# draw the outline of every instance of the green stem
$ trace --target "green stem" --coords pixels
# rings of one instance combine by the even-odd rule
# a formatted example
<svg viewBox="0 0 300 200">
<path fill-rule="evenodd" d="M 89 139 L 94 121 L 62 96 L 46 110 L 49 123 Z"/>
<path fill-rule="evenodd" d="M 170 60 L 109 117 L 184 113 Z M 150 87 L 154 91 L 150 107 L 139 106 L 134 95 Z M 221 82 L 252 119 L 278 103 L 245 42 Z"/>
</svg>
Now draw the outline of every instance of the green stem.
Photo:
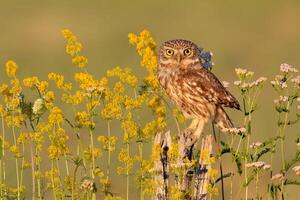
<svg viewBox="0 0 300 200">
<path fill-rule="evenodd" d="M 107 170 L 107 179 L 109 179 L 110 171 L 111 155 L 111 144 L 110 142 L 111 134 L 110 119 L 107 123 L 108 135 L 108 152 L 107 165 L 108 163 Z"/>
<path fill-rule="evenodd" d="M 0 176 L 1 176 L 1 180 L 0 180 L 3 185 L 5 182 L 6 177 L 5 168 L 5 136 L 4 117 L 2 113 L 1 114 L 2 131 L 2 142 L 1 146 L 2 150 L 1 167 Z M 4 190 L 3 192 L 2 188 L 3 188 L 5 187 L 1 187 L 1 193 L 1 197 L 6 196 L 6 191 Z"/>
<path fill-rule="evenodd" d="M 143 169 L 142 163 L 143 165 L 142 161 L 143 163 L 143 144 L 142 140 L 139 144 L 139 148 L 140 160 L 140 167 L 141 171 L 142 175 L 141 173 L 140 189 L 140 200 L 144 200 L 143 184 L 143 180 L 144 176 L 143 171 L 142 167 Z"/>
<path fill-rule="evenodd" d="M 51 164 L 51 181 L 53 193 L 54 199 L 55 200 L 57 199 L 56 190 L 54 182 L 54 178 L 53 174 L 54 170 L 54 162 L 52 159 Z"/>
<path fill-rule="evenodd" d="M 130 182 L 129 177 L 129 170 L 127 165 L 126 178 L 126 200 L 129 200 L 129 180 Z M 127 150 L 129 158 L 130 156 L 130 147 L 129 143 L 125 144 L 127 145 Z"/>
<path fill-rule="evenodd" d="M 24 169 L 25 155 L 25 146 L 23 141 L 22 146 L 22 155 L 23 153 L 21 168 L 21 173 L 20 186 L 21 188 L 23 181 L 23 177 Z"/>
<path fill-rule="evenodd" d="M 35 167 L 34 160 L 33 149 L 31 139 L 30 141 L 30 147 L 31 161 L 31 165 L 32 181 L 32 200 L 36 199 L 35 198 L 35 172 L 34 165 Z"/>
<path fill-rule="evenodd" d="M 19 200 L 20 198 L 20 182 L 19 178 L 20 180 L 19 174 L 18 163 L 18 159 L 16 155 L 15 162 L 16 177 L 17 181 L 17 199 Z M 16 137 L 14 125 L 13 124 L 12 128 L 14 143 L 15 146 L 17 146 L 17 142 Z"/>
</svg>

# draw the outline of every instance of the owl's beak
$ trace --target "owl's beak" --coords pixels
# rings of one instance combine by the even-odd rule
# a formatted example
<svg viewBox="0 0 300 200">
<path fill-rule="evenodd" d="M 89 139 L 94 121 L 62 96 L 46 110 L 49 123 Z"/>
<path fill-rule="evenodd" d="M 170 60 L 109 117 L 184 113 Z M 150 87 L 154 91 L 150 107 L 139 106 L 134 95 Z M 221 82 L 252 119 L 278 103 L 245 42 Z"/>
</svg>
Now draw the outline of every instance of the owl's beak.
<svg viewBox="0 0 300 200">
<path fill-rule="evenodd" d="M 178 63 L 180 63 L 182 59 L 181 55 L 177 55 L 176 59 Z"/>
</svg>

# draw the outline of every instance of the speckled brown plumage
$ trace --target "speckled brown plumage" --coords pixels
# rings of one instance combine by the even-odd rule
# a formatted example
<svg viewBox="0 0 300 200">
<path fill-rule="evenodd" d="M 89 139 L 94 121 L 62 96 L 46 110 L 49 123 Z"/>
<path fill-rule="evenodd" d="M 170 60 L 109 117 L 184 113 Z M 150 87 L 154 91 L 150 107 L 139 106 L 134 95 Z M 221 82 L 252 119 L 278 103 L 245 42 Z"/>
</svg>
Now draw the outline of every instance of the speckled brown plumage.
<svg viewBox="0 0 300 200">
<path fill-rule="evenodd" d="M 200 135 L 204 126 L 209 120 L 213 120 L 219 129 L 228 128 L 232 128 L 233 124 L 224 110 L 223 107 L 227 107 L 240 109 L 240 106 L 238 102 L 234 97 L 222 84 L 214 74 L 202 66 L 201 60 L 199 58 L 199 51 L 197 45 L 187 40 L 173 40 L 163 43 L 159 50 L 158 71 L 158 78 L 162 86 L 170 98 L 181 111 L 188 117 L 194 119 L 190 127 L 190 128 L 195 129 L 196 134 Z"/>
</svg>

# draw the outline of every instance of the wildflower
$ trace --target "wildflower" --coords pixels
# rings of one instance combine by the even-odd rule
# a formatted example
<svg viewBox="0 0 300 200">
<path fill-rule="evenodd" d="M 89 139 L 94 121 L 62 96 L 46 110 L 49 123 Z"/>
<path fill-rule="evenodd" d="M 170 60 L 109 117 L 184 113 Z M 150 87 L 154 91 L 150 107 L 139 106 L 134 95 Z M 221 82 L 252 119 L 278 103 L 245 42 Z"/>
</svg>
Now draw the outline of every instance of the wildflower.
<svg viewBox="0 0 300 200">
<path fill-rule="evenodd" d="M 45 106 L 44 105 L 44 100 L 42 98 L 38 98 L 37 101 L 36 99 L 33 105 L 32 110 L 35 115 L 39 115 L 43 113 L 44 111 Z"/>
<path fill-rule="evenodd" d="M 282 173 L 278 173 L 274 175 L 273 175 L 271 179 L 272 181 L 275 180 L 279 180 L 283 178 L 283 174 Z"/>
<path fill-rule="evenodd" d="M 235 71 L 240 80 L 244 80 L 245 78 L 249 78 L 253 76 L 254 72 L 250 71 L 246 70 L 248 69 L 236 68 Z"/>
<path fill-rule="evenodd" d="M 259 168 L 263 167 L 265 164 L 265 163 L 261 161 L 256 161 L 258 162 L 254 162 L 245 164 L 246 167 L 248 168 L 252 167 Z"/>
<path fill-rule="evenodd" d="M 222 85 L 226 88 L 230 87 L 229 86 L 229 82 L 225 81 L 222 81 Z"/>
<path fill-rule="evenodd" d="M 84 178 L 86 179 L 83 179 L 81 184 L 80 187 L 81 190 L 89 191 L 94 192 L 96 191 L 96 186 L 93 180 L 89 178 Z"/>
<path fill-rule="evenodd" d="M 209 184 L 207 190 L 208 194 L 216 196 L 220 195 L 219 194 L 219 193 L 218 189 L 216 185 Z"/>
<path fill-rule="evenodd" d="M 255 143 L 250 144 L 250 148 L 255 149 L 261 146 L 262 146 L 263 143 L 259 142 L 255 142 Z"/>
<path fill-rule="evenodd" d="M 73 41 L 77 39 L 76 38 L 72 32 L 68 29 L 64 29 L 63 28 L 62 33 L 65 39 L 69 41 Z"/>
<path fill-rule="evenodd" d="M 39 82 L 39 81 L 38 77 L 34 76 L 32 77 L 25 78 L 23 81 L 23 84 L 27 87 L 31 89 L 35 89 L 34 88 Z"/>
<path fill-rule="evenodd" d="M 6 72 L 8 77 L 14 77 L 16 76 L 16 72 L 18 68 L 18 65 L 12 60 L 10 60 L 6 62 Z"/>
<path fill-rule="evenodd" d="M 21 157 L 20 149 L 15 145 L 11 145 L 13 146 L 10 146 L 9 151 L 13 154 L 14 154 L 15 157 Z"/>
<path fill-rule="evenodd" d="M 247 130 L 243 127 L 239 127 L 241 128 L 225 128 L 221 131 L 226 132 L 232 134 L 236 134 L 245 133 L 246 131 Z"/>
<path fill-rule="evenodd" d="M 298 72 L 298 70 L 290 65 L 285 63 L 284 63 L 280 65 L 280 71 L 286 73 L 287 73 L 291 72 L 296 73 Z"/>
<path fill-rule="evenodd" d="M 124 165 L 117 168 L 117 173 L 120 174 L 125 174 L 129 175 L 127 174 L 132 170 L 133 166 L 133 160 L 130 156 L 130 154 L 129 149 L 125 148 L 122 148 L 118 156 L 118 160 Z"/>
<path fill-rule="evenodd" d="M 64 76 L 59 74 L 53 73 L 49 73 L 48 75 L 48 79 L 53 80 L 56 84 L 56 86 L 60 89 L 64 89 L 62 90 L 68 91 L 72 89 L 72 84 L 70 83 L 65 83 L 64 78 Z"/>
<path fill-rule="evenodd" d="M 300 86 L 300 76 L 298 76 L 292 79 L 291 80 L 292 83 L 296 83 L 295 84 Z"/>
<path fill-rule="evenodd" d="M 283 103 L 288 101 L 288 96 L 284 96 L 280 95 L 279 98 L 280 99 L 276 99 L 275 98 L 274 103 Z"/>
<path fill-rule="evenodd" d="M 115 150 L 115 146 L 117 139 L 117 137 L 115 136 L 108 137 L 106 136 L 98 136 L 97 140 L 101 143 L 102 143 L 103 147 L 102 148 L 107 151 L 113 151 Z"/>
<path fill-rule="evenodd" d="M 19 144 L 24 144 L 28 142 L 30 138 L 30 135 L 27 133 L 20 133 L 18 137 L 17 142 Z"/>
<path fill-rule="evenodd" d="M 62 153 L 61 149 L 54 145 L 50 145 L 48 148 L 48 153 L 49 157 L 51 160 L 58 159 L 59 159 L 62 154 Z"/>
<path fill-rule="evenodd" d="M 267 170 L 271 168 L 271 165 L 267 164 L 266 163 L 263 167 L 264 170 Z"/>
<path fill-rule="evenodd" d="M 242 82 L 239 80 L 238 81 L 234 81 L 234 85 L 239 86 L 240 86 Z"/>
<path fill-rule="evenodd" d="M 300 142 L 297 143 L 297 147 L 300 151 Z"/>
<path fill-rule="evenodd" d="M 57 107 L 53 107 L 55 108 L 52 108 L 48 117 L 49 124 L 53 124 L 51 125 L 62 123 L 64 119 L 62 112 L 63 111 L 59 108 Z"/>
<path fill-rule="evenodd" d="M 87 58 L 83 56 L 77 56 L 73 58 L 72 61 L 73 64 L 78 65 L 79 68 L 84 68 L 88 62 Z"/>
<path fill-rule="evenodd" d="M 291 169 L 298 175 L 300 175 L 300 165 L 296 166 L 295 166 Z"/>
</svg>

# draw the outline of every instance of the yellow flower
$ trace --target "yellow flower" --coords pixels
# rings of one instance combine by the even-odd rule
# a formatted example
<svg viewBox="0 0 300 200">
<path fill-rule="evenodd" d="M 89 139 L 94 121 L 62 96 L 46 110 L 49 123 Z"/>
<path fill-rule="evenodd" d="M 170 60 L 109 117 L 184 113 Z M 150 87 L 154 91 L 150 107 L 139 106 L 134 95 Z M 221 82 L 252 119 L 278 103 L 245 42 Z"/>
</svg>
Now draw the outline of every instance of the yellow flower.
<svg viewBox="0 0 300 200">
<path fill-rule="evenodd" d="M 185 118 L 182 112 L 181 112 L 177 109 L 173 109 L 173 115 L 179 123 L 184 123 L 185 122 Z"/>
<path fill-rule="evenodd" d="M 76 123 L 78 127 L 91 127 L 91 128 L 95 126 L 96 125 L 92 122 L 91 122 L 89 114 L 87 112 L 83 111 L 84 112 L 77 112 L 75 118 Z"/>
<path fill-rule="evenodd" d="M 24 143 L 24 144 L 28 142 L 30 138 L 30 137 L 29 133 L 20 133 L 17 139 L 17 143 L 20 144 Z"/>
<path fill-rule="evenodd" d="M 37 86 L 40 82 L 39 79 L 35 76 L 31 77 L 29 77 L 24 79 L 23 82 L 24 86 L 25 86 L 31 89 L 34 89 L 36 85 Z"/>
<path fill-rule="evenodd" d="M 64 29 L 63 28 L 62 33 L 65 39 L 71 42 L 71 41 L 75 41 L 76 39 L 76 38 L 73 34 L 69 29 Z"/>
<path fill-rule="evenodd" d="M 13 154 L 14 154 L 15 157 L 21 157 L 21 155 L 19 147 L 15 146 L 17 145 L 12 145 L 11 147 L 10 145 L 9 151 Z"/>
<path fill-rule="evenodd" d="M 70 83 L 65 83 L 64 80 L 64 76 L 54 73 L 49 73 L 48 75 L 48 79 L 51 80 L 53 80 L 56 84 L 56 86 L 60 89 L 64 89 L 62 90 L 68 91 L 72 89 L 72 84 Z"/>
<path fill-rule="evenodd" d="M 209 184 L 207 190 L 208 190 L 208 194 L 216 196 L 220 195 L 219 194 L 218 187 L 217 189 L 216 185 Z"/>
<path fill-rule="evenodd" d="M 133 160 L 130 156 L 130 153 L 127 148 L 122 148 L 118 156 L 118 160 L 123 164 L 123 167 L 121 167 L 121 166 L 117 168 L 117 173 L 121 175 L 122 174 L 128 175 L 131 170 L 132 170 L 133 166 Z"/>
<path fill-rule="evenodd" d="M 48 117 L 49 124 L 53 125 L 55 124 L 59 124 L 63 122 L 64 120 L 63 114 L 60 108 L 56 107 L 53 107 L 50 111 L 50 113 Z"/>
<path fill-rule="evenodd" d="M 133 121 L 132 116 L 131 112 L 130 114 L 129 112 L 126 117 L 126 121 L 125 119 L 121 124 L 122 129 L 123 127 L 124 133 L 124 142 L 129 142 L 129 140 L 137 136 L 139 128 L 138 124 L 137 123 Z"/>
<path fill-rule="evenodd" d="M 88 62 L 87 58 L 83 56 L 77 56 L 73 58 L 72 61 L 73 64 L 78 65 L 79 68 L 84 68 Z"/>
<path fill-rule="evenodd" d="M 65 93 L 63 94 L 61 99 L 63 99 L 61 100 L 69 104 L 77 105 L 81 103 L 84 99 L 84 93 L 81 91 L 76 91 L 76 93 L 74 95 Z"/>
<path fill-rule="evenodd" d="M 51 160 L 58 159 L 59 159 L 62 154 L 61 149 L 54 145 L 50 145 L 48 148 L 48 155 Z"/>
<path fill-rule="evenodd" d="M 10 60 L 6 62 L 6 72 L 8 77 L 14 77 L 15 79 L 16 75 L 16 72 L 18 68 L 18 65 L 12 60 Z"/>
<path fill-rule="evenodd" d="M 72 56 L 74 56 L 80 52 L 82 48 L 82 44 L 78 42 L 73 42 L 75 43 L 68 43 L 66 46 L 66 53 Z"/>
<path fill-rule="evenodd" d="M 115 150 L 115 146 L 117 139 L 117 137 L 115 136 L 107 137 L 109 136 L 105 136 L 101 135 L 103 136 L 98 136 L 97 140 L 101 143 L 102 143 L 103 147 L 102 148 L 106 151 L 113 151 Z"/>
</svg>

